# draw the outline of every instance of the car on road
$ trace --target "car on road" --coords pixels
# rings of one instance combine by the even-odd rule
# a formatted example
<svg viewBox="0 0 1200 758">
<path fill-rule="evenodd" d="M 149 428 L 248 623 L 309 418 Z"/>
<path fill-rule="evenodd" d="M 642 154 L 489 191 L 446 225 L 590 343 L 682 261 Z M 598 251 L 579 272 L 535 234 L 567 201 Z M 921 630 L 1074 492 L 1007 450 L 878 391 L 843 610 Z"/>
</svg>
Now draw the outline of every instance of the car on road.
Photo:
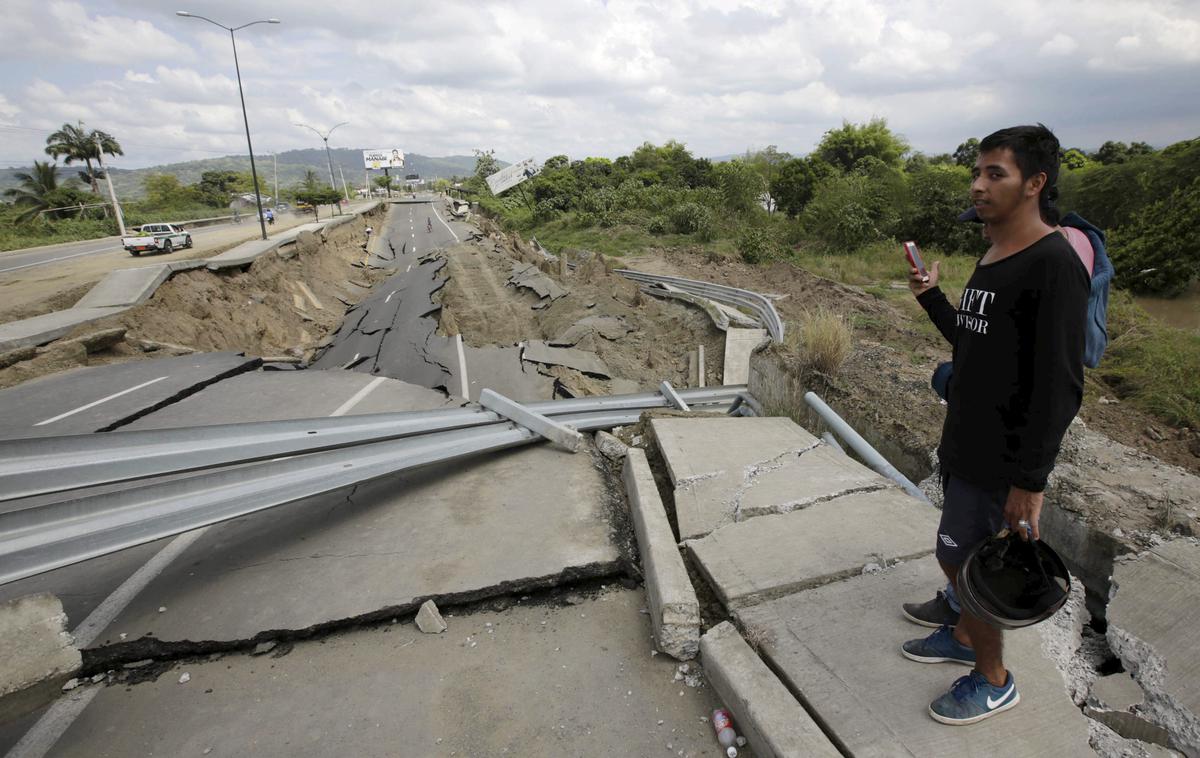
<svg viewBox="0 0 1200 758">
<path fill-rule="evenodd" d="M 122 238 L 122 245 L 132 256 L 138 256 L 144 252 L 162 252 L 171 253 L 176 247 L 189 248 L 193 246 L 192 236 L 181 226 L 175 224 L 161 223 L 142 224 L 134 229 L 136 235 Z"/>
<path fill-rule="evenodd" d="M 290 205 L 286 202 L 281 202 L 275 205 L 275 211 L 278 213 L 286 212 L 290 210 Z"/>
</svg>

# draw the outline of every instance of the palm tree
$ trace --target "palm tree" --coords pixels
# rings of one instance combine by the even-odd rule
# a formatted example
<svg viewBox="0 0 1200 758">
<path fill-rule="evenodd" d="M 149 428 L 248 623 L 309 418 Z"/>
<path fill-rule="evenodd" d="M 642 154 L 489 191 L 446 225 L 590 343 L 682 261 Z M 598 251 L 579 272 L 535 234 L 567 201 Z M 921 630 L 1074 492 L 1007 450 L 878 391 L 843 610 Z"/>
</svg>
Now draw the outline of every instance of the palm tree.
<svg viewBox="0 0 1200 758">
<path fill-rule="evenodd" d="M 16 173 L 12 176 L 20 182 L 20 187 L 7 189 L 4 193 L 5 197 L 13 198 L 13 205 L 27 209 L 14 220 L 19 224 L 34 219 L 38 214 L 52 206 L 51 195 L 60 189 L 58 183 L 58 166 L 52 163 L 34 161 L 32 173 Z"/>
<path fill-rule="evenodd" d="M 86 170 L 79 173 L 80 179 L 89 184 L 94 194 L 99 192 L 97 179 L 104 177 L 101 170 L 93 167 L 92 162 L 102 163 L 101 155 L 123 155 L 123 149 L 113 136 L 105 132 L 96 130 L 85 132 L 82 120 L 76 125 L 65 123 L 62 128 L 47 136 L 45 152 L 55 158 L 63 157 L 65 165 L 70 165 L 73 161 L 80 160 L 85 163 Z"/>
</svg>

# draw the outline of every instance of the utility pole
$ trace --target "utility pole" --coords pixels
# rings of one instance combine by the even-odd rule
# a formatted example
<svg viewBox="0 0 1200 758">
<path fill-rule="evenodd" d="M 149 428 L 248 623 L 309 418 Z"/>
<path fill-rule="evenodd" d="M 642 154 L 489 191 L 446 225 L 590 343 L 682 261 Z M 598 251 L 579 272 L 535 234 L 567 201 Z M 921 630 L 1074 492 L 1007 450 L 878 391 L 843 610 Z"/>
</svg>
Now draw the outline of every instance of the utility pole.
<svg viewBox="0 0 1200 758">
<path fill-rule="evenodd" d="M 104 170 L 102 160 L 102 146 L 100 136 L 97 132 L 96 136 L 97 162 L 105 176 L 110 196 L 119 228 L 120 236 L 126 236 L 126 230 L 121 209 L 115 194 L 113 185 L 109 171 Z"/>
<path fill-rule="evenodd" d="M 274 179 L 274 206 L 278 208 L 279 196 L 278 174 L 277 167 L 277 153 L 272 152 L 273 159 Z"/>
<path fill-rule="evenodd" d="M 386 194 L 388 199 L 392 198 L 391 197 L 390 167 L 384 167 L 386 181 L 385 188 Z"/>
<path fill-rule="evenodd" d="M 184 11 L 176 11 L 177 16 L 200 19 L 229 31 L 230 34 L 241 105 L 251 167 L 253 185 L 262 239 L 267 240 L 266 224 L 262 208 L 260 187 L 258 181 L 244 97 L 236 48 L 235 32 L 250 26 L 262 23 L 271 24 L 280 24 L 279 20 L 274 18 L 254 21 L 235 27 L 228 27 L 211 19 Z"/>
<path fill-rule="evenodd" d="M 344 176 L 344 172 L 341 165 L 340 163 L 338 168 L 339 174 L 343 187 L 344 195 L 348 204 L 350 201 L 348 190 Z"/>
</svg>

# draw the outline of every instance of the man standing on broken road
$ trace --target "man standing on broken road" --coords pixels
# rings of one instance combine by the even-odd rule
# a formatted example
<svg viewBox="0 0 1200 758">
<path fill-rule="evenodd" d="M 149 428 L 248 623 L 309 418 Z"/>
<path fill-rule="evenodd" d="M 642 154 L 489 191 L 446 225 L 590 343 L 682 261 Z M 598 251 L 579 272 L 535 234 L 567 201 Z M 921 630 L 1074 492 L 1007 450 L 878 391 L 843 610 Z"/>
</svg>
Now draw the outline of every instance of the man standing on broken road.
<svg viewBox="0 0 1200 758">
<path fill-rule="evenodd" d="M 992 245 L 975 267 L 956 309 L 938 287 L 937 262 L 924 276 L 910 267 L 909 287 L 953 349 L 953 373 L 947 396 L 947 412 L 938 452 L 945 503 L 936 538 L 936 555 L 949 580 L 956 586 L 958 569 L 974 547 L 1007 525 L 1026 537 L 1038 538 L 1043 492 L 1063 437 L 1082 400 L 1086 310 L 1089 291 L 1088 273 L 1068 241 L 1046 222 L 1056 223 L 1059 141 L 1044 125 L 1005 128 L 983 139 L 974 171 L 970 197 L 980 219 L 986 223 Z M 905 617 L 919 624 L 939 627 L 928 637 L 903 643 L 902 654 L 921 663 L 955 663 L 973 667 L 928 708 L 933 719 L 953 726 L 974 723 L 1014 707 L 1020 701 L 1014 678 L 1002 661 L 1002 631 L 963 610 L 957 619 L 941 592 L 934 601 L 904 605 Z"/>
</svg>

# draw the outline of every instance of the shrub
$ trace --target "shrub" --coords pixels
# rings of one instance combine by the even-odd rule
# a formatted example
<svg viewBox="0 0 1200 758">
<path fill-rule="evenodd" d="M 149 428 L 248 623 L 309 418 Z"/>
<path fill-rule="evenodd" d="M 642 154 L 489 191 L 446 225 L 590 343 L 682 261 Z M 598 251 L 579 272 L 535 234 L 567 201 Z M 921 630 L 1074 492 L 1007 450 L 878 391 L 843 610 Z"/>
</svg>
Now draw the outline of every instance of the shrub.
<svg viewBox="0 0 1200 758">
<path fill-rule="evenodd" d="M 771 230 L 758 227 L 746 227 L 739 234 L 737 240 L 737 248 L 743 261 L 750 264 L 757 264 L 780 258 L 785 252 L 783 247 Z"/>
<path fill-rule="evenodd" d="M 802 219 L 805 230 L 813 238 L 835 252 L 850 253 L 870 242 L 885 238 L 891 228 L 897 225 L 899 217 L 894 205 L 878 190 L 873 178 L 858 174 L 833 176 L 820 184 L 813 198 L 805 208 Z"/>
<path fill-rule="evenodd" d="M 662 235 L 667 233 L 668 227 L 668 222 L 665 216 L 659 215 L 652 216 L 646 226 L 647 231 L 656 235 Z"/>
<path fill-rule="evenodd" d="M 670 222 L 676 232 L 682 234 L 692 234 L 699 233 L 706 229 L 712 230 L 713 220 L 711 211 L 706 207 L 694 202 L 685 202 L 675 207 L 670 214 Z"/>
</svg>

